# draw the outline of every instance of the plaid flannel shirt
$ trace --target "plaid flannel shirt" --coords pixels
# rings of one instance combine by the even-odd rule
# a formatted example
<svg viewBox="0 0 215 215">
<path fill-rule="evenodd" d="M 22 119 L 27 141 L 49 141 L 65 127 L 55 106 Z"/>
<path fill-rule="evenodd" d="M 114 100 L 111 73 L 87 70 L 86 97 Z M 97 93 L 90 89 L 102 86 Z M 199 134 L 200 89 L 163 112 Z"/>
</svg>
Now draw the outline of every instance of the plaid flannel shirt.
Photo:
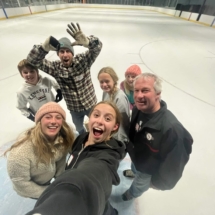
<svg viewBox="0 0 215 215">
<path fill-rule="evenodd" d="M 84 53 L 78 54 L 74 56 L 73 61 L 69 68 L 64 67 L 60 60 L 54 61 L 49 61 L 45 59 L 47 52 L 42 49 L 41 45 L 35 45 L 28 55 L 27 59 L 30 63 L 46 73 L 54 77 L 58 83 L 61 89 L 68 108 L 70 110 L 79 112 L 86 110 L 90 108 L 96 104 L 97 100 L 90 73 L 90 69 L 95 60 L 99 54 L 102 48 L 102 44 L 100 40 L 93 36 L 89 36 L 89 49 Z"/>
</svg>

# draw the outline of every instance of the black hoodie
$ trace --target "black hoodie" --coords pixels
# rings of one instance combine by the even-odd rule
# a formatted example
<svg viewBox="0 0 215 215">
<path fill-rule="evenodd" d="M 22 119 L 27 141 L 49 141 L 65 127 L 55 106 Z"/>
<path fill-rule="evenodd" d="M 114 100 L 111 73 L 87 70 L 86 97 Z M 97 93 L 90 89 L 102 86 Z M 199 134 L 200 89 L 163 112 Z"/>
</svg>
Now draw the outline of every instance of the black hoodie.
<svg viewBox="0 0 215 215">
<path fill-rule="evenodd" d="M 77 168 L 79 164 L 82 160 L 87 158 L 89 157 L 93 157 L 105 163 L 109 169 L 110 172 L 112 176 L 112 184 L 117 185 L 118 185 L 120 181 L 117 171 L 119 165 L 119 161 L 123 159 L 125 156 L 125 146 L 119 141 L 113 138 L 107 141 L 88 146 L 84 148 L 84 145 L 88 138 L 89 133 L 84 133 L 86 134 L 79 135 L 73 145 L 72 150 L 71 156 L 69 158 L 67 164 L 66 169 Z"/>
<path fill-rule="evenodd" d="M 68 215 L 102 215 L 108 202 L 108 199 L 111 193 L 112 184 L 118 185 L 120 181 L 117 171 L 119 165 L 119 161 L 123 159 L 125 155 L 125 145 L 113 138 L 107 141 L 90 145 L 83 149 L 83 144 L 87 141 L 88 133 L 84 133 L 77 138 L 73 146 L 71 155 L 68 161 L 69 165 L 66 166 L 66 171 L 55 180 L 44 192 L 38 200 L 33 211 L 30 212 L 26 215 L 31 215 L 35 213 L 39 213 L 42 215 L 61 215 L 59 214 Z"/>
</svg>

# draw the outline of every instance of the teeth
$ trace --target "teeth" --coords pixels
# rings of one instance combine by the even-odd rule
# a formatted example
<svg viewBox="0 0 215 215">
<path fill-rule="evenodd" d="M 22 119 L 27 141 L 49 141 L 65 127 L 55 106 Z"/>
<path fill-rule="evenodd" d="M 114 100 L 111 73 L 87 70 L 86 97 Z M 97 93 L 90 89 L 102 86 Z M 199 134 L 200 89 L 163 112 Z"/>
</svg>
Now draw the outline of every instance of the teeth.
<svg viewBox="0 0 215 215">
<path fill-rule="evenodd" d="M 58 128 L 55 126 L 51 126 L 47 127 L 52 129 L 53 128 Z"/>
<path fill-rule="evenodd" d="M 101 131 L 103 129 L 97 128 L 93 128 L 96 130 Z"/>
</svg>

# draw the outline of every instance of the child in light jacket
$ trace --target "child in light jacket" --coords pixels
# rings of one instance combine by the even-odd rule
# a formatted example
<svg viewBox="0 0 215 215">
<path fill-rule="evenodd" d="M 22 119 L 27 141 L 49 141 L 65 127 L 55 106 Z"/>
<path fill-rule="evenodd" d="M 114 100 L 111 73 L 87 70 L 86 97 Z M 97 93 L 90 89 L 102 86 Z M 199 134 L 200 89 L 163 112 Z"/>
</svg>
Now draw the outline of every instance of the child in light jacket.
<svg viewBox="0 0 215 215">
<path fill-rule="evenodd" d="M 62 96 L 61 90 L 58 84 L 54 81 L 47 77 L 42 77 L 39 73 L 38 69 L 32 65 L 25 59 L 21 61 L 20 61 L 18 65 L 18 69 L 21 75 L 25 81 L 20 89 L 18 90 L 17 95 L 17 103 L 16 107 L 20 110 L 22 114 L 31 120 L 34 121 L 35 115 L 37 111 L 40 107 L 48 102 L 54 101 L 57 102 L 61 101 L 63 97 Z M 57 92 L 56 98 L 54 95 L 52 91 L 52 86 Z"/>
</svg>

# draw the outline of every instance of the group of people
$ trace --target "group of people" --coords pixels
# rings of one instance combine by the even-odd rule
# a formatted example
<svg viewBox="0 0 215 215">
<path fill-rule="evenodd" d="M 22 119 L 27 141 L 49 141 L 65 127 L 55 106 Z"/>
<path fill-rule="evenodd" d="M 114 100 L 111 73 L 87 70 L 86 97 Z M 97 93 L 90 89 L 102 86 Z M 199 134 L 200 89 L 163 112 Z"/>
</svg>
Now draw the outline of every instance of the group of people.
<svg viewBox="0 0 215 215">
<path fill-rule="evenodd" d="M 103 67 L 98 74 L 98 80 L 103 91 L 102 101 L 98 103 L 96 97 L 90 73 L 90 69 L 102 49 L 102 42 L 95 36 L 86 37 L 78 24 L 70 23 L 67 30 L 74 40 L 73 44 L 68 38 L 64 37 L 58 40 L 51 36 L 47 38 L 43 44 L 35 45 L 26 58 L 19 63 L 18 69 L 25 82 L 23 86 L 17 93 L 17 107 L 26 117 L 35 122 L 35 126 L 22 134 L 14 145 L 6 151 L 8 162 L 8 173 L 13 184 L 14 189 L 20 196 L 37 199 L 36 207 L 26 215 L 32 215 L 38 213 L 42 215 L 74 214 L 91 215 L 115 215 L 119 213 L 112 207 L 107 199 L 110 197 L 112 185 L 118 185 L 120 181 L 117 171 L 121 160 L 129 153 L 131 160 L 131 169 L 123 171 L 123 175 L 133 180 L 129 189 L 122 193 L 122 201 L 129 201 L 140 196 L 150 188 L 161 190 L 168 190 L 173 188 L 181 177 L 185 166 L 189 159 L 193 140 L 191 135 L 168 109 L 166 104 L 161 98 L 161 80 L 156 75 L 149 73 L 143 73 L 138 65 L 132 65 L 125 71 L 125 79 L 118 88 L 118 76 L 112 67 Z M 79 134 L 77 138 L 66 121 L 66 113 L 58 103 L 63 97 Z M 49 61 L 45 58 L 49 51 L 55 51 L 61 60 Z M 81 45 L 89 49 L 83 53 L 74 55 L 74 49 L 75 45 Z M 40 76 L 38 69 L 52 76 L 56 81 Z M 89 116 L 88 131 L 86 131 L 83 124 L 85 116 Z M 56 98 L 52 92 L 52 86 L 57 91 Z"/>
</svg>

